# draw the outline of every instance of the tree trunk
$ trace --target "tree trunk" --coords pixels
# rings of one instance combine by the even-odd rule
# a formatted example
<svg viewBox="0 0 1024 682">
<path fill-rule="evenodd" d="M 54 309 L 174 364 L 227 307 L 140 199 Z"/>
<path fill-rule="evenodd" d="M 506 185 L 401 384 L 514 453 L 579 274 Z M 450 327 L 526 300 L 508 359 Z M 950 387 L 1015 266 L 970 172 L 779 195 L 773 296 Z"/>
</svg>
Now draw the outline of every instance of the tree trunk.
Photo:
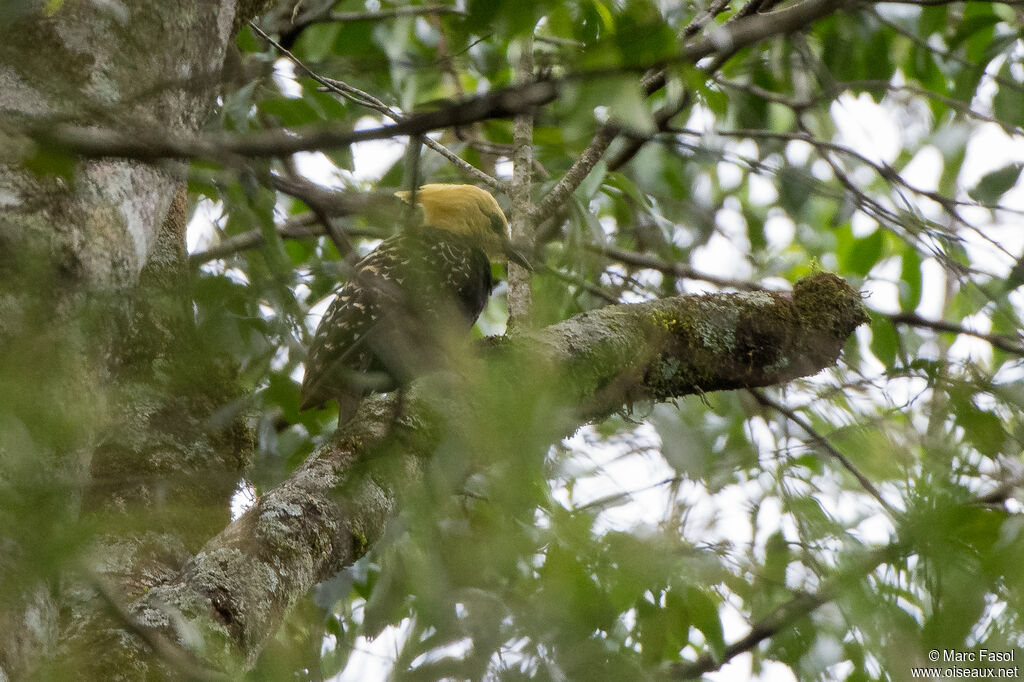
<svg viewBox="0 0 1024 682">
<path fill-rule="evenodd" d="M 60 3 L 45 15 L 31 3 L 14 4 L 0 29 L 0 372 L 4 378 L 0 451 L 16 453 L 9 460 L 32 465 L 5 469 L 1 479 L 7 501 L 33 493 L 37 527 L 12 530 L 4 539 L 0 573 L 31 571 L 48 563 L 40 537 L 79 546 L 67 529 L 118 519 L 116 536 L 100 536 L 73 553 L 79 570 L 40 574 L 35 591 L 0 600 L 0 678 L 19 678 L 59 649 L 75 678 L 87 673 L 92 660 L 98 677 L 134 675 L 95 655 L 95 643 L 118 617 L 103 595 L 105 589 L 127 601 L 178 572 L 183 559 L 227 519 L 228 504 L 252 442 L 238 418 L 212 429 L 209 416 L 239 393 L 232 368 L 204 355 L 193 327 L 186 283 L 184 164 L 146 164 L 113 158 L 80 162 L 51 149 L 38 149 L 21 133 L 65 122 L 117 128 L 145 138 L 147 132 L 194 133 L 208 116 L 220 90 L 222 64 L 236 25 L 255 11 L 255 3 L 238 14 L 234 0 L 215 2 Z M 209 379 L 183 389 L 184 372 Z"/>
</svg>

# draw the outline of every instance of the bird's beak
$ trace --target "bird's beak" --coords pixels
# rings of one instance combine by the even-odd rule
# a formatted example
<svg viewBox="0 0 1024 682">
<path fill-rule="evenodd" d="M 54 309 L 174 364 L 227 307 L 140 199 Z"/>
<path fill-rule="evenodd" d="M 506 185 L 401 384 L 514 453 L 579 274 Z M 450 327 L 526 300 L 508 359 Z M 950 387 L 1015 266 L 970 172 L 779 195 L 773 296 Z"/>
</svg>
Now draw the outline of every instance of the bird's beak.
<svg viewBox="0 0 1024 682">
<path fill-rule="evenodd" d="M 531 251 L 526 245 L 509 242 L 504 242 L 502 251 L 509 261 L 513 262 L 531 271 L 536 270 L 531 262 L 527 254 Z"/>
</svg>

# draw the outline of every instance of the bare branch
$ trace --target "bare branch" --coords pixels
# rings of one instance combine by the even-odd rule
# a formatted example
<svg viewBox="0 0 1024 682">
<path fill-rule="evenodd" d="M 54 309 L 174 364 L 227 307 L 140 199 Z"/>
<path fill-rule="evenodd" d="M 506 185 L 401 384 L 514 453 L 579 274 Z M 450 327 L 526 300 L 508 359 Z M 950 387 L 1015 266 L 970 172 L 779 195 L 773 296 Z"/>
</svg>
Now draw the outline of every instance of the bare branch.
<svg viewBox="0 0 1024 682">
<path fill-rule="evenodd" d="M 826 437 L 818 432 L 812 425 L 791 409 L 767 396 L 764 392 L 752 388 L 750 392 L 759 403 L 777 411 L 804 430 L 815 444 L 836 460 L 857 479 L 863 489 L 878 501 L 885 510 L 892 515 L 897 511 L 888 503 L 870 480 L 854 466 L 852 462 L 829 442 Z"/>
<path fill-rule="evenodd" d="M 709 35 L 696 39 L 685 46 L 683 53 L 688 59 L 695 61 L 714 54 L 725 52 L 733 52 L 761 41 L 767 38 L 790 33 L 806 28 L 816 21 L 837 11 L 857 4 L 852 0 L 804 0 L 803 2 L 762 14 L 756 14 L 735 22 L 718 27 L 714 26 L 709 29 Z"/>
<path fill-rule="evenodd" d="M 840 594 L 842 585 L 870 574 L 881 564 L 894 562 L 907 551 L 902 543 L 895 542 L 880 549 L 870 552 L 849 568 L 834 576 L 813 593 L 800 593 L 781 605 L 763 619 L 752 625 L 747 635 L 727 646 L 719 658 L 710 653 L 704 654 L 694 661 L 674 664 L 671 670 L 673 678 L 682 680 L 698 678 L 705 674 L 719 669 L 736 656 L 751 650 L 763 641 L 776 635 L 795 622 L 811 613 L 824 604 L 833 600 Z"/>
<path fill-rule="evenodd" d="M 912 551 L 903 540 L 898 539 L 891 543 L 867 553 L 831 577 L 814 593 L 800 593 L 751 626 L 747 635 L 727 646 L 719 658 L 707 652 L 696 660 L 675 664 L 670 671 L 675 679 L 695 679 L 705 674 L 719 669 L 738 655 L 753 650 L 759 643 L 778 634 L 791 624 L 808 615 L 824 604 L 834 600 L 842 593 L 843 586 L 870 574 L 881 564 L 892 564 Z M 1019 478 L 1014 478 L 1003 485 L 968 502 L 963 506 L 984 505 L 1000 505 L 1021 482 Z"/>
<path fill-rule="evenodd" d="M 191 253 L 188 260 L 194 267 L 210 261 L 227 257 L 251 249 L 258 248 L 266 243 L 266 234 L 261 230 L 255 229 L 228 238 L 204 250 Z M 275 231 L 281 238 L 294 239 L 306 239 L 324 236 L 325 230 L 321 220 L 314 213 L 307 213 L 298 217 L 290 219 L 275 227 Z M 347 226 L 343 228 L 335 227 L 349 237 L 361 237 L 381 239 L 391 235 L 380 230 L 362 229 Z"/>
<path fill-rule="evenodd" d="M 764 288 L 753 282 L 720 277 L 699 271 L 684 263 L 665 260 L 649 254 L 630 251 L 611 246 L 593 245 L 587 245 L 591 250 L 601 253 L 613 260 L 638 267 L 656 270 L 676 278 L 704 281 L 722 287 L 743 290 L 760 290 Z"/>
<path fill-rule="evenodd" d="M 243 135 L 216 133 L 179 138 L 168 136 L 160 137 L 151 129 L 128 132 L 71 125 L 57 125 L 47 122 L 32 127 L 29 132 L 37 141 L 88 158 L 120 157 L 141 160 L 211 158 L 237 162 L 237 157 L 276 157 L 300 152 L 336 148 L 359 142 L 422 134 L 447 127 L 461 126 L 492 118 L 505 118 L 543 106 L 557 97 L 558 81 L 546 80 L 499 90 L 467 99 L 440 110 L 413 115 L 393 124 L 358 131 L 338 126 L 324 126 L 296 131 L 285 130 L 265 131 Z M 690 41 L 678 56 L 665 62 L 694 61 L 716 54 L 735 51 L 764 39 L 798 30 L 839 9 L 852 5 L 854 0 L 805 0 L 798 4 L 763 14 L 751 16 L 713 30 L 712 34 Z M 534 220 L 561 203 L 591 170 L 615 137 L 603 128 L 567 175 L 570 179 L 563 178 L 531 215 Z M 609 70 L 596 70 L 573 78 L 601 75 Z M 651 87 L 660 87 L 663 77 L 653 79 Z"/>
<path fill-rule="evenodd" d="M 308 238 L 328 234 L 336 244 L 346 244 L 350 236 L 378 237 L 388 236 L 375 230 L 364 230 L 353 228 L 340 228 L 330 219 L 355 215 L 369 215 L 379 218 L 380 224 L 397 224 L 405 209 L 405 204 L 389 193 L 369 193 L 331 190 L 301 179 L 287 179 L 275 174 L 270 176 L 270 184 L 278 191 L 298 199 L 310 207 L 312 214 L 291 219 L 275 228 L 278 235 L 287 238 Z M 232 237 L 204 251 L 191 254 L 189 260 L 192 265 L 197 265 L 244 250 L 258 247 L 264 244 L 266 236 L 261 230 L 253 230 Z M 325 223 L 329 224 L 335 235 L 327 232 Z M 340 246 L 339 252 L 346 252 Z"/>
<path fill-rule="evenodd" d="M 615 138 L 614 132 L 608 127 L 602 127 L 585 150 L 539 204 L 535 205 L 530 214 L 530 221 L 535 224 L 548 217 L 557 209 L 568 200 L 569 196 L 583 181 L 596 165 Z"/>
<path fill-rule="evenodd" d="M 929 320 L 913 312 L 903 312 L 894 314 L 878 313 L 885 315 L 895 324 L 902 324 L 930 329 L 940 332 L 946 332 L 974 337 L 986 341 L 994 347 L 1012 354 L 1024 356 L 1024 345 L 1018 340 L 1006 335 L 988 334 L 969 329 L 957 324 L 940 320 Z"/>
<path fill-rule="evenodd" d="M 40 143 L 88 158 L 131 158 L 144 161 L 208 158 L 235 164 L 241 163 L 240 157 L 262 158 L 284 156 L 298 152 L 338 148 L 359 142 L 422 134 L 436 130 L 496 118 L 507 118 L 551 102 L 557 95 L 557 85 L 551 81 L 539 81 L 520 86 L 507 88 L 467 99 L 436 111 L 411 115 L 394 124 L 354 131 L 347 126 L 323 125 L 297 130 L 273 130 L 242 134 L 218 132 L 184 137 L 161 136 L 152 129 L 130 132 L 81 126 L 41 124 L 32 127 L 28 132 Z"/>
<path fill-rule="evenodd" d="M 566 283 L 580 288 L 593 296 L 602 300 L 610 304 L 616 304 L 621 302 L 619 296 L 603 287 L 587 280 L 583 277 L 543 265 L 537 268 L 539 272 L 550 275 Z"/>
<path fill-rule="evenodd" d="M 971 2 L 979 2 L 982 0 L 873 0 L 873 4 L 901 4 L 923 6 L 939 6 L 953 4 L 967 4 Z M 1021 7 L 1024 3 L 1022 0 L 996 0 L 991 4 L 999 4 L 1011 7 Z M 987 4 L 990 0 L 985 0 Z"/>
</svg>

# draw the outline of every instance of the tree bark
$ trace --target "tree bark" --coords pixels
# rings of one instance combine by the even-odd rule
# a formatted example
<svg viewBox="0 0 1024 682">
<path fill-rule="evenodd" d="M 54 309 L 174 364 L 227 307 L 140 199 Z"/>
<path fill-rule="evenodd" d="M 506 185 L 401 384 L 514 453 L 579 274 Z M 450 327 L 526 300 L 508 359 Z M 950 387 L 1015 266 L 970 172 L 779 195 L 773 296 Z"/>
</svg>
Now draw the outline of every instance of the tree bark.
<svg viewBox="0 0 1024 682">
<path fill-rule="evenodd" d="M 16 529 L 0 522 L 0 585 L 45 566 L 34 588 L 0 603 L 0 680 L 43 673 L 58 650 L 64 655 L 45 672 L 77 678 L 90 675 L 89 660 L 99 678 L 118 676 L 91 648 L 113 614 L 98 585 L 100 580 L 122 598 L 135 598 L 151 585 L 174 576 L 203 539 L 227 521 L 227 505 L 252 443 L 237 419 L 217 431 L 202 427 L 237 388 L 232 369 L 213 359 L 190 369 L 218 371 L 186 394 L 156 380 L 168 363 L 180 370 L 196 359 L 186 282 L 184 164 L 146 164 L 124 159 L 80 160 L 37 145 L 24 135 L 26 129 L 61 125 L 115 127 L 144 139 L 150 134 L 195 134 L 220 93 L 222 64 L 235 29 L 266 1 L 220 0 L 216 2 L 50 3 L 24 3 L 0 29 L 0 375 L 0 452 L 18 453 L 0 463 L 0 494 L 8 504 L 31 491 L 36 507 L 34 526 Z M 118 534 L 79 548 L 86 525 L 99 517 L 120 519 Z M 156 511 L 175 504 L 184 508 L 198 495 L 208 513 L 159 515 Z M 47 543 L 70 543 L 56 569 Z"/>
</svg>

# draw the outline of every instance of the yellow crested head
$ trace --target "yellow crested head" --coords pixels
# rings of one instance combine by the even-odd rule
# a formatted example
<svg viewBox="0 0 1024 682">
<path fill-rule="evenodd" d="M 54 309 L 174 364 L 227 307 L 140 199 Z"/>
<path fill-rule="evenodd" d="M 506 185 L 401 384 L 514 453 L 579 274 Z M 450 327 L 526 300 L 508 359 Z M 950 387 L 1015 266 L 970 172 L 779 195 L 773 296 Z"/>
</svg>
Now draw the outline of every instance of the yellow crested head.
<svg viewBox="0 0 1024 682">
<path fill-rule="evenodd" d="M 510 236 L 508 222 L 501 208 L 490 193 L 473 185 L 455 184 L 428 184 L 417 188 L 415 199 L 423 213 L 423 225 L 449 231 L 456 234 L 476 238 L 485 246 L 507 242 Z M 399 191 L 394 194 L 403 200 L 410 201 L 410 191 Z"/>
</svg>

